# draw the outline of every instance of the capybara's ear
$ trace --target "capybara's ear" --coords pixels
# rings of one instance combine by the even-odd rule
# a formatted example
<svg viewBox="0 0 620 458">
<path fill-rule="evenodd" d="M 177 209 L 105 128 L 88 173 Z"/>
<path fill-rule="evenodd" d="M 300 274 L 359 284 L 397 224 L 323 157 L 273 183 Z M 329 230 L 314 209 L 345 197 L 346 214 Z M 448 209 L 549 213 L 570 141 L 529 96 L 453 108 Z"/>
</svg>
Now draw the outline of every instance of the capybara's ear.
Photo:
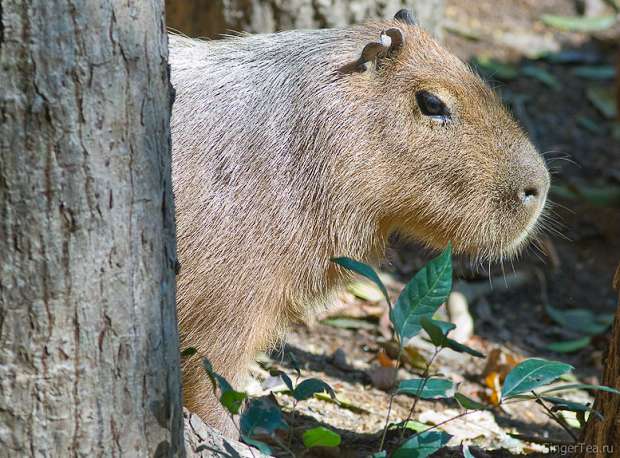
<svg viewBox="0 0 620 458">
<path fill-rule="evenodd" d="M 383 59 L 387 57 L 393 57 L 402 47 L 404 43 L 404 35 L 401 29 L 397 28 L 389 28 L 381 33 L 378 41 L 366 44 L 361 53 L 360 57 L 355 61 L 340 67 L 339 72 L 344 74 L 353 73 L 360 73 L 368 70 L 368 63 L 374 63 L 376 68 L 380 67 Z"/>
<path fill-rule="evenodd" d="M 402 10 L 398 11 L 394 17 L 394 19 L 403 23 L 410 25 L 417 25 L 416 22 L 415 18 L 411 12 L 412 11 L 410 11 L 406 9 L 400 9 Z"/>
</svg>

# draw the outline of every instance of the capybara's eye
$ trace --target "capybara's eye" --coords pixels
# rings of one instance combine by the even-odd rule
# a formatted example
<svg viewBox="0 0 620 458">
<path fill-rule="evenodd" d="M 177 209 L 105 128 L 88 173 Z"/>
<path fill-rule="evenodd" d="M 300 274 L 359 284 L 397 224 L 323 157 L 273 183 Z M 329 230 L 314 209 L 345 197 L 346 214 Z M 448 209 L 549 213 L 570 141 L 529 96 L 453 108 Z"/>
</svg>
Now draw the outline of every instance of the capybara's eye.
<svg viewBox="0 0 620 458">
<path fill-rule="evenodd" d="M 423 115 L 439 118 L 442 118 L 442 120 L 446 120 L 451 116 L 448 108 L 440 98 L 429 92 L 425 91 L 416 92 L 416 100 Z"/>
</svg>

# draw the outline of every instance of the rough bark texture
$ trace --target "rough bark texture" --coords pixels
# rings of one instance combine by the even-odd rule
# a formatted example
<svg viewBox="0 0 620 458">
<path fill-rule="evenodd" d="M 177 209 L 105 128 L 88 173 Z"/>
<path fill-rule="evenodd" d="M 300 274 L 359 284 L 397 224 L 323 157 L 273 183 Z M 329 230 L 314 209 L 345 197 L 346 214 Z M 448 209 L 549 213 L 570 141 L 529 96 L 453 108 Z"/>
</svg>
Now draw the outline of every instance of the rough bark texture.
<svg viewBox="0 0 620 458">
<path fill-rule="evenodd" d="M 0 53 L 2 69 L 0 85 L 0 456 L 171 456 L 184 454 L 175 304 L 175 254 L 174 213 L 170 180 L 169 118 L 171 94 L 167 64 L 167 47 L 162 0 L 30 0 L 0 0 Z"/>
<path fill-rule="evenodd" d="M 259 451 L 242 443 L 225 437 L 220 431 L 205 424 L 201 418 L 185 409 L 183 413 L 184 417 L 185 441 L 187 453 L 189 458 L 217 458 L 226 457 L 249 458 L 263 458 L 268 457 Z"/>
<path fill-rule="evenodd" d="M 604 418 L 601 422 L 594 414 L 590 416 L 584 432 L 583 439 L 575 456 L 585 458 L 620 457 L 620 396 L 602 391 L 597 393 L 594 409 L 600 412 Z M 620 296 L 613 327 L 612 335 L 605 363 L 605 367 L 602 384 L 608 386 L 613 387 L 620 390 Z M 614 286 L 616 290 L 620 290 L 620 264 L 614 277 Z"/>
<path fill-rule="evenodd" d="M 403 8 L 413 9 L 422 26 L 441 39 L 441 20 L 444 9 L 444 0 L 387 0 L 383 1 L 371 0 L 166 0 L 168 26 L 190 36 L 198 36 L 214 38 L 221 34 L 241 31 L 259 33 L 293 29 L 307 29 L 343 26 L 358 23 L 370 18 L 390 18 L 399 10 Z"/>
</svg>

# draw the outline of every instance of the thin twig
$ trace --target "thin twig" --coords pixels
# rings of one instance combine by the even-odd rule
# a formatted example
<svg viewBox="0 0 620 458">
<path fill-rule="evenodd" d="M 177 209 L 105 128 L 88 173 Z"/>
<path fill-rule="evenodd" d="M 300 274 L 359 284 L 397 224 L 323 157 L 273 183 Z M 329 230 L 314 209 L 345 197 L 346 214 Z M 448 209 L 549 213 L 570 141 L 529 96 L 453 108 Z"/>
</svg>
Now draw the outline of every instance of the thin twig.
<svg viewBox="0 0 620 458">
<path fill-rule="evenodd" d="M 296 458 L 296 454 L 280 440 L 278 439 L 276 435 L 273 435 L 272 437 L 277 444 L 286 452 L 292 456 L 294 458 Z"/>
<path fill-rule="evenodd" d="M 476 412 L 476 410 L 468 410 L 460 414 L 438 423 L 422 431 L 416 433 L 408 437 L 407 440 L 410 440 L 422 434 L 426 433 L 430 431 L 446 424 L 450 422 L 463 417 L 472 413 Z M 399 443 L 398 445 L 400 445 L 400 441 Z"/>
<path fill-rule="evenodd" d="M 536 402 L 544 408 L 550 417 L 554 419 L 571 437 L 575 441 L 573 442 L 578 442 L 578 438 L 571 429 L 569 425 L 561 418 L 554 413 L 544 402 L 536 392 L 532 390 L 531 392 L 536 397 Z"/>
<path fill-rule="evenodd" d="M 294 421 L 295 417 L 296 408 L 298 401 L 297 399 L 294 399 L 293 405 L 291 413 L 291 425 Z M 288 447 L 290 447 L 292 443 L 293 429 L 294 428 L 291 428 L 288 435 Z"/>
<path fill-rule="evenodd" d="M 403 346 L 399 344 L 399 348 L 393 381 L 393 387 L 390 396 L 386 417 L 385 423 L 378 451 L 382 451 L 384 445 L 389 423 L 395 392 L 394 386 L 395 386 L 397 381 L 398 371 L 402 354 Z"/>
<path fill-rule="evenodd" d="M 432 364 L 442 348 L 440 347 L 435 347 L 434 353 L 427 363 L 424 371 L 422 376 L 423 380 L 420 386 L 416 392 L 414 401 L 407 417 L 405 421 L 401 426 L 400 439 L 401 443 L 403 440 L 407 422 L 409 422 L 414 412 L 423 390 L 426 385 L 429 375 L 430 368 Z"/>
</svg>

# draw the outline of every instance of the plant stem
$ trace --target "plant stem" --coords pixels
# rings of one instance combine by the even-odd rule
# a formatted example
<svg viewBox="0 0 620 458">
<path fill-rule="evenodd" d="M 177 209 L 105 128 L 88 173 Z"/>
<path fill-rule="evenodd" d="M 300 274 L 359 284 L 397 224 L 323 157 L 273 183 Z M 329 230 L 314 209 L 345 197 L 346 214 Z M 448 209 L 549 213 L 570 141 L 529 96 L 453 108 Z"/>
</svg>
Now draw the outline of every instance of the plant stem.
<svg viewBox="0 0 620 458">
<path fill-rule="evenodd" d="M 275 434 L 272 436 L 274 440 L 283 450 L 289 454 L 294 458 L 296 458 L 296 454 L 288 447 L 281 441 L 279 440 Z"/>
<path fill-rule="evenodd" d="M 536 398 L 536 402 L 544 408 L 550 417 L 554 419 L 571 437 L 576 443 L 579 439 L 570 428 L 570 426 L 561 418 L 554 413 L 544 402 L 534 390 L 532 393 Z"/>
<path fill-rule="evenodd" d="M 441 347 L 435 347 L 434 353 L 427 363 L 424 371 L 422 376 L 423 380 L 415 395 L 414 401 L 405 422 L 401 425 L 400 438 L 401 443 L 403 440 L 407 422 L 409 422 L 414 412 L 418 402 L 425 386 L 427 382 L 430 368 L 435 359 L 441 350 Z"/>
<path fill-rule="evenodd" d="M 291 422 L 292 424 L 295 418 L 295 412 L 298 401 L 296 398 L 293 403 L 293 407 L 291 413 Z M 293 429 L 294 428 L 290 428 L 288 436 L 288 447 L 290 447 L 292 443 Z"/>
<path fill-rule="evenodd" d="M 406 439 L 409 440 L 420 435 L 428 432 L 450 422 L 463 417 L 470 414 L 474 412 L 476 412 L 476 410 L 467 410 L 467 411 L 460 413 L 460 414 L 443 421 L 432 426 L 431 426 L 424 430 L 414 434 L 411 436 Z M 400 446 L 400 441 L 399 444 Z"/>
<path fill-rule="evenodd" d="M 420 435 L 437 428 L 443 425 L 460 418 L 470 414 L 476 412 L 476 410 L 465 410 L 467 411 L 461 413 L 457 415 L 434 425 L 424 430 L 414 434 L 407 439 L 409 439 Z"/>
<path fill-rule="evenodd" d="M 394 376 L 393 381 L 393 387 L 390 396 L 385 423 L 379 447 L 378 452 L 382 451 L 385 441 L 389 423 L 389 419 L 391 414 L 392 407 L 395 394 L 394 386 L 396 385 L 398 375 L 398 371 L 402 354 L 403 348 L 402 344 L 399 344 L 399 350 L 396 363 Z"/>
</svg>

